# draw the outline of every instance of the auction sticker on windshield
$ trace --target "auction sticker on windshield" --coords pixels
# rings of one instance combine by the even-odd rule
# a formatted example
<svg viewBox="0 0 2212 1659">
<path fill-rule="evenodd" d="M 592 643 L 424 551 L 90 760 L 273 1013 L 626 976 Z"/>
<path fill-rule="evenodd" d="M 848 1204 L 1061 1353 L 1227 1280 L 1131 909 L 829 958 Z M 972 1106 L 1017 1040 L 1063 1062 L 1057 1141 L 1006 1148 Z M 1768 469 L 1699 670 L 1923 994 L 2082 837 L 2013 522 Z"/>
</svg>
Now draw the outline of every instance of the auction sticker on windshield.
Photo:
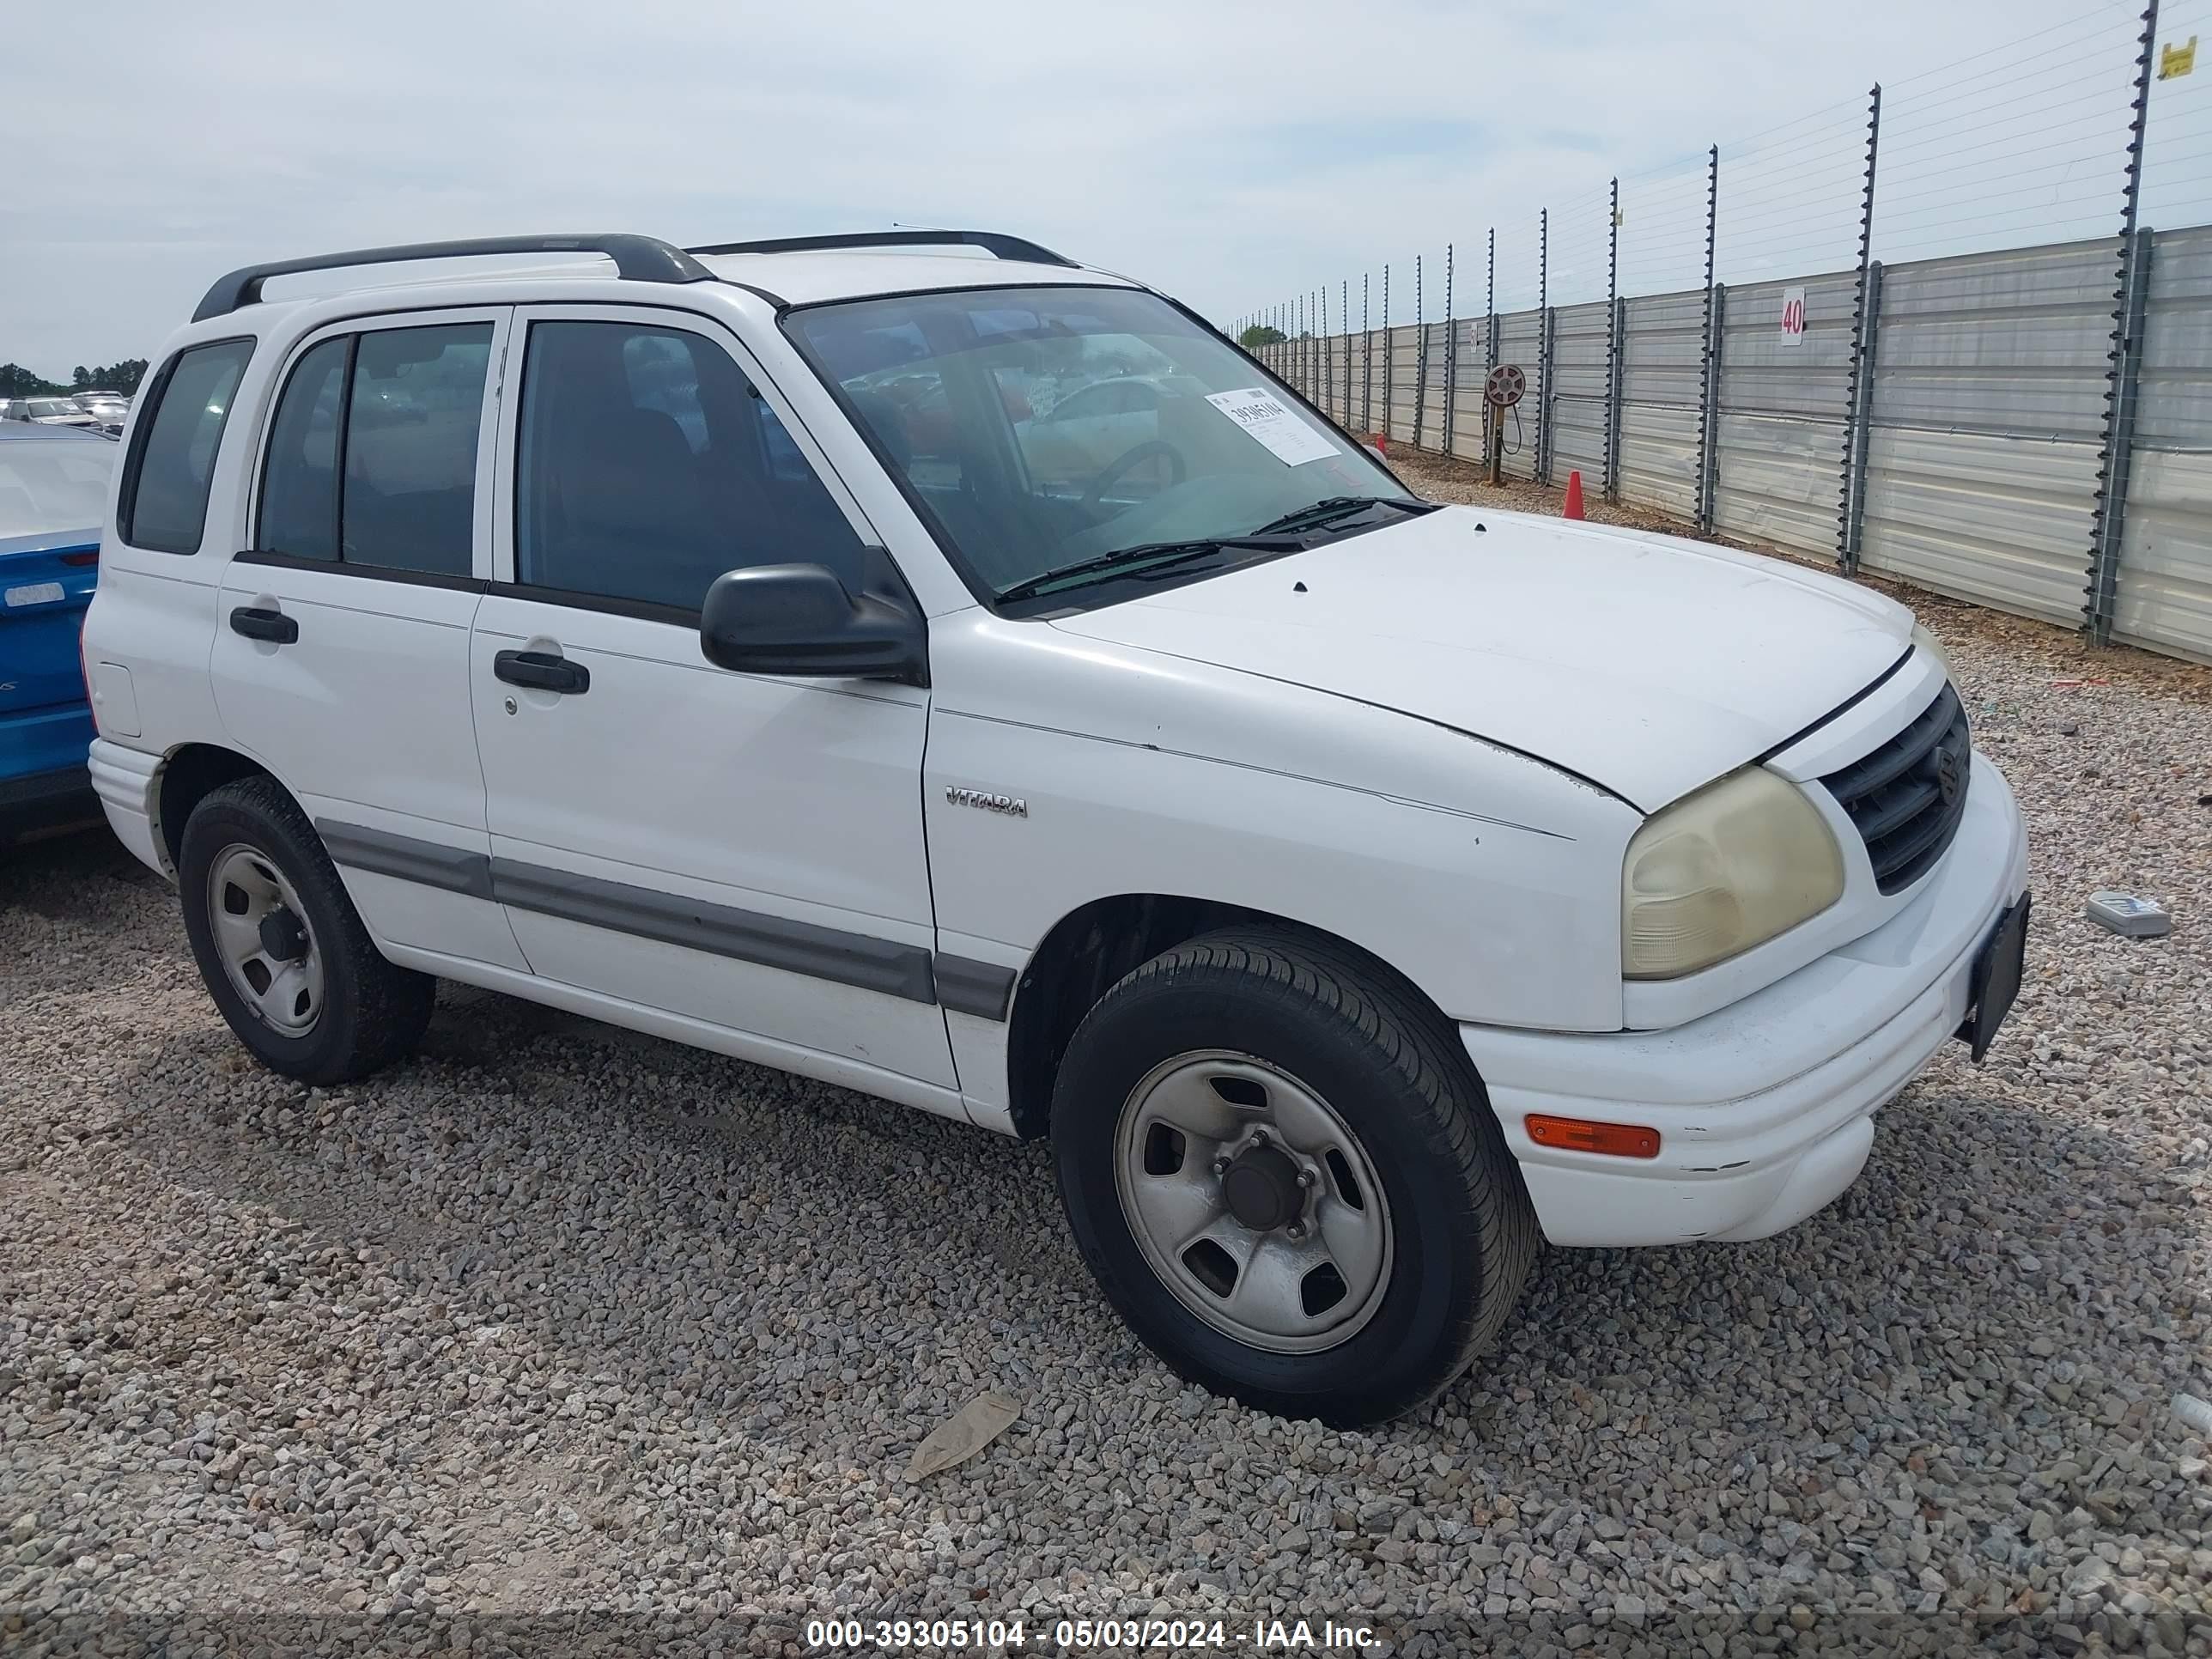
<svg viewBox="0 0 2212 1659">
<path fill-rule="evenodd" d="M 1255 387 L 1208 395 L 1207 400 L 1287 465 L 1295 465 L 1334 456 L 1335 447 L 1297 417 L 1294 411 L 1263 388 Z"/>
</svg>

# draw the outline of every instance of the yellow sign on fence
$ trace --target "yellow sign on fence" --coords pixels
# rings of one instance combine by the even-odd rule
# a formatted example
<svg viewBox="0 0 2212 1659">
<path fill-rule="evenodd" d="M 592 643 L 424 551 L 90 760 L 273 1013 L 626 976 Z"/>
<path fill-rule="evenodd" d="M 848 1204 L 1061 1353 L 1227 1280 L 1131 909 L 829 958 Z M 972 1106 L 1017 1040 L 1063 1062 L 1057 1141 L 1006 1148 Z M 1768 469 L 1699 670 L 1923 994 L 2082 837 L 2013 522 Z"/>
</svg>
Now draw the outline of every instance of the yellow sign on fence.
<svg viewBox="0 0 2212 1659">
<path fill-rule="evenodd" d="M 2158 79 L 2164 80 L 2188 76 L 2193 70 L 2197 42 L 2197 37 L 2192 34 L 2185 43 L 2165 45 L 2161 50 Z"/>
</svg>

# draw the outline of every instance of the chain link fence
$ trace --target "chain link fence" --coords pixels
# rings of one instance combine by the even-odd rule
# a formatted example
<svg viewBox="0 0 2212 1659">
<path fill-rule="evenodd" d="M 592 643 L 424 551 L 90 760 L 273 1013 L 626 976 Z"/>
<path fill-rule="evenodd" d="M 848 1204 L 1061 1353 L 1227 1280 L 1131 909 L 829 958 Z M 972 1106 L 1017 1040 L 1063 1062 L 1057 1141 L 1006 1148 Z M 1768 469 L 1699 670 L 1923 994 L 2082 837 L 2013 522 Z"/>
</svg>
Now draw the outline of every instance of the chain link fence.
<svg viewBox="0 0 2212 1659">
<path fill-rule="evenodd" d="M 1503 476 L 1554 484 L 1573 470 L 1607 498 L 1653 507 L 1699 530 L 1780 547 L 2130 643 L 2212 662 L 2212 63 L 2194 70 L 2194 26 L 2212 27 L 2211 1 L 2154 0 L 2139 16 L 2096 12 L 1668 167 L 1618 179 L 1521 227 L 1319 288 L 1239 320 L 1280 332 L 1259 355 L 1347 430 L 1481 463 L 1495 450 Z M 1526 391 L 1511 409 L 1494 409 L 1483 386 L 1500 364 L 1520 368 Z"/>
</svg>

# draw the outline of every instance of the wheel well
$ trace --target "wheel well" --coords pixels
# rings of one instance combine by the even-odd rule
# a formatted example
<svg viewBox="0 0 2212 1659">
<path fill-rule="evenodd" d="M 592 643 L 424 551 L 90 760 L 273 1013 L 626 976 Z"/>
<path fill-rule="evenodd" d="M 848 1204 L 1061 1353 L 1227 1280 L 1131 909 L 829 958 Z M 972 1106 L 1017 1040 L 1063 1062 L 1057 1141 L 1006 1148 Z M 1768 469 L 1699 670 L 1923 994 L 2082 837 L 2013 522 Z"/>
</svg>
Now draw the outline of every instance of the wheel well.
<svg viewBox="0 0 2212 1659">
<path fill-rule="evenodd" d="M 186 744 L 167 757 L 161 769 L 158 800 L 158 830 L 172 870 L 179 865 L 184 827 L 196 805 L 215 789 L 245 777 L 266 775 L 266 769 L 238 752 L 211 744 Z"/>
<path fill-rule="evenodd" d="M 1450 1024 L 1425 994 L 1382 960 L 1339 936 L 1268 912 L 1212 901 L 1152 894 L 1117 896 L 1085 903 L 1055 924 L 1034 953 L 1019 978 L 1008 1035 L 1008 1073 L 1011 1112 L 1017 1132 L 1025 1139 L 1042 1136 L 1048 1127 L 1051 1098 L 1060 1062 L 1078 1025 L 1109 988 L 1133 969 L 1180 943 L 1228 926 L 1257 924 L 1305 935 L 1352 952 L 1380 978 L 1393 983 L 1447 1026 Z"/>
</svg>

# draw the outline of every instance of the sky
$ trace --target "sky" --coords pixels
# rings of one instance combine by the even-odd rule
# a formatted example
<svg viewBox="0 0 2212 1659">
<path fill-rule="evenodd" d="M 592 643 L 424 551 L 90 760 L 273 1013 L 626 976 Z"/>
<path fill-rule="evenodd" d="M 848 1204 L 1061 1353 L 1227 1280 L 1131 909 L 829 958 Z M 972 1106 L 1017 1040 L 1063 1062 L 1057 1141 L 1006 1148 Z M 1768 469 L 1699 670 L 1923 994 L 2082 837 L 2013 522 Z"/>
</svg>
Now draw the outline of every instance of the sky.
<svg viewBox="0 0 2212 1659">
<path fill-rule="evenodd" d="M 1327 283 L 1331 307 L 1390 261 L 1396 319 L 1412 320 L 1411 262 L 1422 256 L 1425 314 L 1441 316 L 1443 246 L 1455 243 L 1455 311 L 1480 311 L 1486 228 L 1499 227 L 1498 307 L 1536 291 L 1538 209 L 1553 206 L 1550 298 L 1603 293 L 1611 174 L 1623 174 L 1622 289 L 1652 292 L 1701 282 L 1707 144 L 1723 146 L 1722 280 L 1838 269 L 1855 264 L 1869 87 L 1886 82 L 1884 189 L 1899 198 L 1878 258 L 2065 239 L 2114 229 L 2137 9 L 2123 0 L 1863 0 L 1820 6 L 1702 0 L 1629 3 L 1130 0 L 1085 8 L 988 0 L 794 4 L 381 0 L 374 8 L 192 6 L 157 0 L 12 8 L 0 100 L 16 118 L 0 216 L 0 356 L 65 381 L 73 366 L 151 355 L 222 270 L 254 260 L 390 242 L 538 231 L 638 230 L 681 243 L 905 224 L 1008 230 L 1176 295 L 1222 324 Z M 2167 223 L 2212 216 L 2212 49 L 2203 70 L 2155 88 L 2151 194 Z M 2167 0 L 2164 38 L 2212 30 L 2212 0 Z"/>
</svg>

